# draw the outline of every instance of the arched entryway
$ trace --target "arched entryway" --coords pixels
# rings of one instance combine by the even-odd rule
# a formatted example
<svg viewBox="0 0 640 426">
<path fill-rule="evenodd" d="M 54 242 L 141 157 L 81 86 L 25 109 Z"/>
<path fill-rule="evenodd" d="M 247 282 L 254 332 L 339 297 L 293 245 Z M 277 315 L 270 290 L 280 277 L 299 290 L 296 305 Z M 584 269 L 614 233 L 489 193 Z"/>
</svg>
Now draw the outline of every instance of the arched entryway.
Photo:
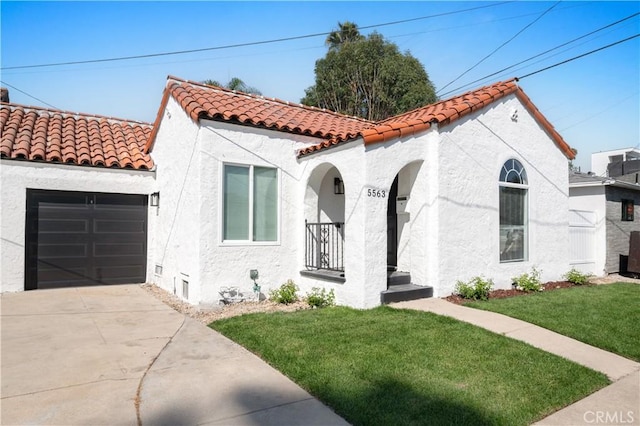
<svg viewBox="0 0 640 426">
<path fill-rule="evenodd" d="M 390 188 L 387 209 L 387 290 L 382 292 L 382 303 L 386 303 L 432 296 L 433 289 L 427 286 L 414 284 L 414 271 L 420 281 L 420 277 L 424 276 L 424 271 L 418 270 L 425 263 L 423 246 L 426 233 L 424 215 L 424 208 L 426 196 L 426 184 L 424 174 L 420 173 L 424 161 L 416 161 L 404 166 L 396 175 Z"/>
<path fill-rule="evenodd" d="M 338 168 L 329 163 L 324 163 L 315 168 L 310 176 L 305 193 L 305 248 L 304 263 L 306 274 L 321 275 L 325 278 L 335 278 L 344 282 L 344 264 L 345 212 L 345 186 Z"/>
<path fill-rule="evenodd" d="M 401 271 L 410 272 L 411 260 L 412 228 L 421 202 L 416 200 L 424 199 L 424 194 L 413 194 L 423 161 L 416 161 L 404 166 L 396 175 L 390 188 L 387 209 L 387 263 L 389 271 Z"/>
</svg>

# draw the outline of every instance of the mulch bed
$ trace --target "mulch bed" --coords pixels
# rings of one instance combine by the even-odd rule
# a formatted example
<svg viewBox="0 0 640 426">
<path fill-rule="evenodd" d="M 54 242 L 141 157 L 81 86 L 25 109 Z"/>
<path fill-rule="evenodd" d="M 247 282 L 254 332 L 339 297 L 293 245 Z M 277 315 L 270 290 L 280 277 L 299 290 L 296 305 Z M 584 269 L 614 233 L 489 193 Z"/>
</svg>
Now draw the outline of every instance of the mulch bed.
<svg viewBox="0 0 640 426">
<path fill-rule="evenodd" d="M 499 290 L 494 290 L 489 293 L 489 299 L 498 299 L 521 296 L 534 293 L 513 289 L 504 290 L 502 289 Z M 568 288 L 576 286 L 576 285 L 568 281 L 558 281 L 554 282 L 543 283 L 544 291 L 550 291 L 562 288 Z M 465 299 L 457 295 L 451 295 L 443 299 L 456 304 L 463 304 L 470 301 L 470 299 Z"/>
</svg>

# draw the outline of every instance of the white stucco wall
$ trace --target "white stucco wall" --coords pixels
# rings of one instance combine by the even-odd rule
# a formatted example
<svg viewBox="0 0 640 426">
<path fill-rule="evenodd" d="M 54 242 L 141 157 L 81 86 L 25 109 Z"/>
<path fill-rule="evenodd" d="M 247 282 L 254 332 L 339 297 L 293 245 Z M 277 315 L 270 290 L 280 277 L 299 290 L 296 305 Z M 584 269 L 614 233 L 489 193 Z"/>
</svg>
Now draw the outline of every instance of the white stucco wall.
<svg viewBox="0 0 640 426">
<path fill-rule="evenodd" d="M 575 265 L 577 269 L 581 270 L 586 273 L 591 273 L 598 276 L 605 275 L 606 251 L 606 207 L 605 186 L 598 184 L 578 187 L 574 186 L 569 188 L 569 208 L 573 210 L 590 211 L 595 213 L 596 226 L 595 231 L 595 254 L 594 252 L 595 263 L 587 265 Z"/>
<path fill-rule="evenodd" d="M 200 206 L 201 202 L 200 185 L 200 169 L 199 128 L 186 115 L 173 98 L 169 98 L 151 154 L 156 166 L 158 187 L 160 191 L 160 205 L 156 212 L 158 224 L 154 254 L 151 263 L 162 268 L 161 274 L 153 274 L 147 279 L 168 291 L 197 304 L 200 298 L 200 289 L 198 284 L 200 275 Z M 183 295 L 183 280 L 189 283 L 188 295 Z"/>
<path fill-rule="evenodd" d="M 542 281 L 558 280 L 568 269 L 568 186 L 567 159 L 515 96 L 511 95 L 481 111 L 466 117 L 452 126 L 441 129 L 439 164 L 439 256 L 439 279 L 434 296 L 443 296 L 451 293 L 457 280 L 466 281 L 478 274 L 493 279 L 496 288 L 510 288 L 513 277 L 536 268 L 542 271 Z M 500 170 L 504 163 L 511 158 L 519 160 L 525 168 L 528 176 L 528 261 L 501 263 L 499 253 L 499 180 Z M 517 120 L 510 119 L 517 110 Z"/>
<path fill-rule="evenodd" d="M 299 271 L 303 268 L 300 253 L 304 253 L 304 175 L 307 167 L 296 160 L 296 150 L 318 143 L 318 139 L 243 126 L 204 120 L 197 124 L 187 116 L 174 99 L 170 98 L 151 154 L 158 166 L 158 185 L 162 188 L 155 264 L 162 265 L 162 275 L 155 275 L 152 280 L 161 287 L 182 297 L 182 280 L 189 280 L 188 302 L 195 304 L 214 304 L 220 300 L 220 287 L 238 287 L 243 293 L 252 294 L 253 282 L 250 278 L 250 270 L 257 269 L 259 273 L 258 281 L 264 294 L 291 278 L 299 284 L 303 293 L 309 289 L 312 283 L 300 280 Z M 279 174 L 279 237 L 277 242 L 246 242 L 222 241 L 222 184 L 223 168 L 226 163 L 244 165 L 276 167 Z"/>
<path fill-rule="evenodd" d="M 24 290 L 25 269 L 25 243 L 26 197 L 27 189 L 98 192 L 132 194 L 149 194 L 156 191 L 155 172 L 114 169 L 71 165 L 41 163 L 1 159 L 0 165 L 0 242 L 0 292 Z M 147 249 L 149 259 L 152 255 L 155 231 L 155 220 L 153 214 L 153 208 L 149 206 L 148 237 Z M 152 274 L 153 265 L 147 261 L 147 278 Z"/>
</svg>

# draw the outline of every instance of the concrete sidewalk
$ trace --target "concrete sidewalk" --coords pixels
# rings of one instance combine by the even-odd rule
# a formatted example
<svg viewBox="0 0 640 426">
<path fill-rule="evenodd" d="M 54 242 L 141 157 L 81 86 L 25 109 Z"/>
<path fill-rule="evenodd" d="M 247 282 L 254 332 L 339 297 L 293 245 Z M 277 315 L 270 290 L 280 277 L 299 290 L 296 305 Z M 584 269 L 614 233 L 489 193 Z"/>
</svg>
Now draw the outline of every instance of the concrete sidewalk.
<svg viewBox="0 0 640 426">
<path fill-rule="evenodd" d="M 568 425 L 611 424 L 640 425 L 640 363 L 583 343 L 535 325 L 500 314 L 461 306 L 436 298 L 429 298 L 391 304 L 392 307 L 426 311 L 454 318 L 521 341 L 603 373 L 607 375 L 614 383 L 576 403 L 559 411 L 536 424 L 542 425 Z"/>
<path fill-rule="evenodd" d="M 197 322 L 173 310 L 136 285 L 125 285 L 36 291 L 0 294 L 0 372 L 1 378 L 0 423 L 9 425 L 36 424 L 93 425 L 266 424 L 300 424 L 345 425 L 345 421 L 290 380 L 243 348 Z"/>
</svg>

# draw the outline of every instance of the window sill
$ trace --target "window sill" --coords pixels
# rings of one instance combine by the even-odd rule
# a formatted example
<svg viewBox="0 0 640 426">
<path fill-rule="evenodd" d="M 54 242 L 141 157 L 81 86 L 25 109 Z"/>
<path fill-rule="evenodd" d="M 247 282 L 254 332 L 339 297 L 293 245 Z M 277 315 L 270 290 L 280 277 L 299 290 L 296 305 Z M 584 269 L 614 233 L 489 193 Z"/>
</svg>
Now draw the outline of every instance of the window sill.
<svg viewBox="0 0 640 426">
<path fill-rule="evenodd" d="M 279 241 L 224 241 L 217 244 L 221 247 L 251 247 L 272 246 L 279 246 L 281 245 Z"/>
</svg>

